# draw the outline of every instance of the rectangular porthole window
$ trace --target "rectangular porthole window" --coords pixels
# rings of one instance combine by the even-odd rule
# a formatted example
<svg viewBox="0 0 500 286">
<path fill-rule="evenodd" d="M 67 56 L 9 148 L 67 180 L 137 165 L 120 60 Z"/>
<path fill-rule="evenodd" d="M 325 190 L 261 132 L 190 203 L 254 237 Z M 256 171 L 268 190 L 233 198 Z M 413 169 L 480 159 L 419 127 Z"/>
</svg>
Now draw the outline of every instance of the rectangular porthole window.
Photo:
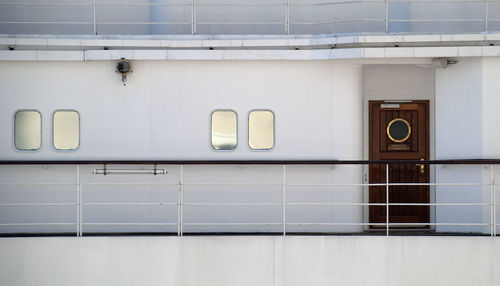
<svg viewBox="0 0 500 286">
<path fill-rule="evenodd" d="M 19 150 L 38 150 L 41 145 L 41 115 L 39 111 L 33 110 L 20 110 L 15 113 L 14 120 L 14 143 L 15 147 Z"/>
<path fill-rule="evenodd" d="M 79 125 L 80 125 L 79 119 L 80 120 L 78 112 L 69 110 L 61 110 L 55 112 L 53 116 L 53 145 L 55 149 L 60 150 L 74 150 L 79 147 L 80 135 Z"/>
<path fill-rule="evenodd" d="M 211 145 L 213 149 L 218 150 L 232 150 L 236 148 L 237 144 L 237 116 L 234 111 L 226 110 L 220 110 L 212 112 L 211 121 Z"/>
<path fill-rule="evenodd" d="M 250 112 L 249 117 L 249 147 L 254 150 L 268 150 L 274 148 L 274 113 L 269 110 L 257 110 Z"/>
</svg>

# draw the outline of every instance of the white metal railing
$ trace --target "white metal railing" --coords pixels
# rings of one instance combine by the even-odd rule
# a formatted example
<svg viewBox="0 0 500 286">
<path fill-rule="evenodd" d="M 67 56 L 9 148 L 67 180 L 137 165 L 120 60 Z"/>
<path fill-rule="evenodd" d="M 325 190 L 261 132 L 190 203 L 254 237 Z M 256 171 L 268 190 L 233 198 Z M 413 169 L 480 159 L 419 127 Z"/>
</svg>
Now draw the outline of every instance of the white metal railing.
<svg viewBox="0 0 500 286">
<path fill-rule="evenodd" d="M 27 221 L 17 222 L 8 217 L 1 218 L 0 233 L 11 233 L 7 229 L 11 227 L 23 228 L 22 232 L 34 232 L 30 227 L 73 226 L 75 235 L 80 236 L 87 232 L 87 228 L 93 226 L 109 227 L 113 226 L 128 227 L 137 226 L 160 227 L 173 227 L 180 237 L 185 233 L 185 227 L 208 227 L 212 226 L 223 227 L 233 226 L 244 227 L 280 227 L 283 236 L 290 232 L 286 227 L 322 226 L 341 227 L 339 226 L 382 227 L 388 237 L 391 232 L 391 228 L 424 226 L 428 227 L 451 226 L 485 227 L 493 238 L 497 235 L 496 207 L 500 204 L 496 202 L 496 185 L 494 165 L 490 164 L 488 178 L 485 182 L 439 183 L 391 183 L 389 172 L 391 164 L 385 164 L 385 182 L 381 183 L 292 183 L 287 176 L 287 165 L 282 165 L 281 182 L 271 183 L 244 182 L 214 183 L 186 182 L 184 165 L 177 165 L 176 182 L 147 183 L 139 182 L 86 182 L 81 179 L 86 175 L 81 172 L 80 165 L 75 165 L 76 179 L 75 183 L 16 183 L 0 182 L 0 193 L 10 188 L 25 188 L 16 191 L 17 195 L 36 187 L 66 187 L 65 192 L 74 192 L 74 200 L 65 202 L 5 202 L 0 198 L 0 213 L 6 209 L 25 207 L 39 207 L 48 208 L 69 207 L 74 208 L 75 220 L 70 216 L 62 221 L 32 222 Z M 476 222 L 440 222 L 437 218 L 433 221 L 406 223 L 389 222 L 391 206 L 424 207 L 477 207 L 489 209 L 489 217 Z M 487 192 L 488 196 L 480 202 L 445 202 L 403 203 L 389 202 L 390 193 L 393 186 L 424 186 L 433 187 L 472 187 L 471 192 Z M 385 222 L 370 222 L 365 219 L 341 222 L 293 221 L 287 218 L 287 208 L 299 206 L 316 207 L 358 207 L 367 208 L 375 206 L 385 207 Z M 265 207 L 278 208 L 281 213 L 281 221 L 226 221 L 222 222 L 198 221 L 185 221 L 186 207 L 235 207 L 239 209 L 247 207 Z M 345 191 L 344 187 L 360 187 L 370 191 L 369 187 L 385 187 L 386 200 L 382 203 L 371 203 L 364 200 L 355 202 L 329 201 L 314 202 L 306 201 L 294 201 L 287 198 L 287 193 L 295 186 L 311 192 L 311 188 L 328 187 L 325 191 Z M 281 199 L 267 202 L 240 201 L 232 202 L 206 202 L 186 201 L 184 195 L 193 191 L 192 187 L 203 188 L 209 195 L 213 188 L 234 187 L 252 187 L 252 191 L 261 191 L 264 195 L 269 193 L 268 187 L 281 188 Z M 175 209 L 176 215 L 157 220 L 135 222 L 131 221 L 94 221 L 87 219 L 87 207 L 115 208 L 124 208 L 119 213 L 127 213 L 127 207 L 151 208 L 155 206 Z M 115 192 L 112 197 L 116 199 L 120 198 L 119 193 L 124 191 L 123 187 L 155 187 L 164 192 L 175 192 L 175 199 L 143 202 L 139 201 L 89 201 L 85 197 L 98 190 L 91 187 L 114 187 L 107 190 Z M 142 175 L 149 172 L 143 169 L 126 169 L 127 178 L 134 175 L 133 170 Z M 94 169 L 94 174 L 111 175 L 115 169 Z M 166 170 L 154 168 L 149 174 L 168 177 Z M 448 192 L 454 189 L 439 189 L 439 192 Z M 263 232 L 277 233 L 275 231 L 268 231 L 263 228 Z M 122 232 L 132 232 L 126 228 Z M 12 194 L 10 200 L 17 197 Z M 203 211 L 197 215 L 203 217 Z M 107 231 L 91 231 L 105 233 Z M 218 195 L 222 200 L 225 196 Z M 207 232 L 212 232 L 209 227 Z M 45 232 L 42 227 L 41 233 Z"/>
<path fill-rule="evenodd" d="M 458 32 L 492 32 L 500 29 L 489 24 L 500 22 L 500 14 L 495 7 L 499 5 L 500 0 L 400 0 L 363 0 L 318 2 L 281 0 L 276 2 L 253 2 L 249 1 L 219 2 L 196 0 L 183 0 L 179 2 L 167 2 L 155 3 L 138 1 L 133 3 L 110 1 L 91 0 L 79 2 L 30 2 L 0 1 L 0 22 L 0 30 L 8 34 L 58 34 L 58 28 L 52 27 L 45 31 L 40 25 L 58 26 L 65 29 L 65 34 L 72 33 L 68 26 L 79 26 L 87 28 L 73 29 L 73 34 L 128 34 L 168 34 L 302 34 L 306 31 L 313 34 L 332 33 L 393 32 L 417 33 Z M 439 16 L 434 18 L 427 18 L 425 10 L 421 16 L 414 7 L 431 6 L 434 5 L 452 5 L 433 9 L 440 11 Z M 43 14 L 50 16 L 31 19 L 26 18 L 32 8 L 50 9 Z M 141 29 L 134 31 L 131 27 L 142 27 L 167 26 L 172 27 L 156 31 Z M 262 14 L 269 14 L 269 20 L 244 20 L 257 18 Z M 246 26 L 228 31 L 223 26 Z M 439 26 L 445 24 L 459 27 L 457 32 L 453 28 Z M 123 13 L 124 8 L 134 9 L 134 13 Z M 72 8 L 73 17 L 68 16 L 67 7 Z M 411 26 L 424 23 L 427 27 L 416 28 Z M 262 8 L 252 13 L 247 8 Z M 282 28 L 270 31 L 269 28 L 275 26 Z M 199 11 L 207 8 L 218 8 L 207 11 Z M 404 28 L 395 24 L 408 24 Z M 207 30 L 199 30 L 208 26 L 212 27 Z M 138 11 L 147 7 L 150 11 Z M 352 24 L 348 27 L 339 26 L 344 24 Z M 278 9 L 269 13 L 272 8 Z M 367 26 L 360 23 L 371 23 Z M 261 30 L 257 27 L 268 27 Z M 171 8 L 170 12 L 163 8 Z M 203 17 L 216 20 L 201 19 Z M 473 11 L 476 15 L 469 16 Z"/>
</svg>

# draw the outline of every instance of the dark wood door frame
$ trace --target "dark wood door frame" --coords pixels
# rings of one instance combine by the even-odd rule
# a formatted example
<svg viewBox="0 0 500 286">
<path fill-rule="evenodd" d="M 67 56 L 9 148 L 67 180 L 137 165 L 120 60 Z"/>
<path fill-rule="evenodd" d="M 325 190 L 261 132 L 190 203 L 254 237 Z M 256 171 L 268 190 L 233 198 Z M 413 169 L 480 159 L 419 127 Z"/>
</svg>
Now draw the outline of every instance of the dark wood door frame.
<svg viewBox="0 0 500 286">
<path fill-rule="evenodd" d="M 407 103 L 383 107 L 384 101 L 369 101 L 369 160 L 428 160 L 430 151 L 429 125 L 429 100 L 415 100 Z M 415 164 L 389 164 L 389 182 L 394 183 L 400 182 L 419 183 L 430 183 L 429 168 L 428 164 L 422 168 Z M 430 206 L 389 206 L 389 223 L 430 223 Z M 390 186 L 389 191 L 389 203 L 430 203 L 429 186 Z M 397 142 L 388 136 L 387 125 L 395 119 L 402 119 L 408 122 L 411 130 L 409 137 L 403 142 Z M 386 183 L 386 165 L 369 165 L 369 183 Z M 369 206 L 369 222 L 374 223 L 386 223 L 386 206 Z M 369 203 L 386 203 L 386 187 L 372 186 L 369 189 Z M 429 228 L 429 225 L 421 225 L 420 228 Z M 370 226 L 371 230 L 378 227 Z"/>
</svg>

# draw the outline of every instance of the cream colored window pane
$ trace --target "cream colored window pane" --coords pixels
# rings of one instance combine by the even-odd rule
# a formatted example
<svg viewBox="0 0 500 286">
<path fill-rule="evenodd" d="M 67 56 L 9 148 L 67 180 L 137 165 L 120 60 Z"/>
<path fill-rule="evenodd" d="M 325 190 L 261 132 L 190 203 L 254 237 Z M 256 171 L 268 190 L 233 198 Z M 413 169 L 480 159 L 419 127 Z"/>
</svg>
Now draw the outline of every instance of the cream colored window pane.
<svg viewBox="0 0 500 286">
<path fill-rule="evenodd" d="M 53 140 L 54 148 L 61 150 L 73 150 L 79 148 L 79 114 L 74 111 L 55 111 L 53 118 Z"/>
<path fill-rule="evenodd" d="M 26 110 L 16 112 L 15 117 L 14 129 L 15 139 L 14 138 L 15 147 L 20 150 L 36 150 L 40 148 L 41 144 L 41 114 L 37 111 L 30 111 Z"/>
<path fill-rule="evenodd" d="M 249 115 L 249 145 L 251 149 L 258 150 L 266 150 L 274 148 L 274 115 L 272 111 L 252 111 Z"/>
<path fill-rule="evenodd" d="M 237 147 L 237 117 L 235 112 L 231 111 L 216 111 L 212 113 L 211 124 L 211 144 L 214 149 L 219 150 L 231 150 Z"/>
</svg>

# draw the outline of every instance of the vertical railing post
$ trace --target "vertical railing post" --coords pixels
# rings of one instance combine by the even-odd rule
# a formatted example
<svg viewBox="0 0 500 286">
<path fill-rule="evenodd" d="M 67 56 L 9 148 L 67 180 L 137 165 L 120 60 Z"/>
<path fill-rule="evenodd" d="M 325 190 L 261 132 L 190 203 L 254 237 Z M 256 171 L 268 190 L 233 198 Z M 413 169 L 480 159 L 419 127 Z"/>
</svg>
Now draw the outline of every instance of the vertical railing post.
<svg viewBox="0 0 500 286">
<path fill-rule="evenodd" d="M 493 169 L 493 165 L 491 165 L 491 176 L 490 174 L 492 181 L 491 179 L 492 197 L 492 203 L 493 210 L 492 208 L 493 213 L 492 217 L 493 229 L 493 237 L 496 237 L 496 203 L 497 205 L 496 196 L 496 188 L 495 186 L 496 182 L 494 173 Z"/>
<path fill-rule="evenodd" d="M 179 186 L 178 189 L 178 235 L 181 236 L 183 235 L 183 169 L 184 165 L 181 165 L 180 168 Z"/>
<path fill-rule="evenodd" d="M 78 164 L 76 167 L 76 201 L 76 236 L 79 237 L 80 235 L 80 216 L 79 218 L 80 212 L 80 167 Z"/>
<path fill-rule="evenodd" d="M 96 11 L 96 0 L 94 0 L 93 3 L 93 34 L 96 35 L 97 35 L 97 28 Z"/>
<path fill-rule="evenodd" d="M 195 0 L 192 0 L 191 5 L 191 31 L 192 35 L 195 35 L 196 33 L 196 15 L 195 4 Z"/>
<path fill-rule="evenodd" d="M 389 16 L 388 14 L 389 10 L 389 0 L 385 0 L 385 32 L 388 33 L 389 31 L 389 18 L 388 20 Z"/>
<path fill-rule="evenodd" d="M 386 236 L 389 236 L 389 164 L 386 164 Z"/>
<path fill-rule="evenodd" d="M 494 221 L 494 207 L 495 201 L 494 203 L 493 188 L 493 166 L 494 165 L 490 164 L 490 207 L 490 236 L 494 237 L 494 226 L 495 222 Z"/>
<path fill-rule="evenodd" d="M 485 32 L 488 32 L 489 26 L 488 28 L 489 15 L 488 0 L 485 0 Z"/>
<path fill-rule="evenodd" d="M 80 189 L 79 196 L 79 227 L 80 237 L 83 236 L 83 184 L 81 180 L 80 179 L 80 184 L 79 191 Z"/>
<path fill-rule="evenodd" d="M 290 5 L 289 0 L 284 0 L 285 12 L 284 10 L 285 16 L 285 35 L 289 35 L 290 31 Z"/>
<path fill-rule="evenodd" d="M 286 233 L 286 165 L 283 165 L 283 177 L 282 186 L 283 190 L 282 207 L 282 218 L 283 230 L 283 234 L 285 237 Z"/>
</svg>

